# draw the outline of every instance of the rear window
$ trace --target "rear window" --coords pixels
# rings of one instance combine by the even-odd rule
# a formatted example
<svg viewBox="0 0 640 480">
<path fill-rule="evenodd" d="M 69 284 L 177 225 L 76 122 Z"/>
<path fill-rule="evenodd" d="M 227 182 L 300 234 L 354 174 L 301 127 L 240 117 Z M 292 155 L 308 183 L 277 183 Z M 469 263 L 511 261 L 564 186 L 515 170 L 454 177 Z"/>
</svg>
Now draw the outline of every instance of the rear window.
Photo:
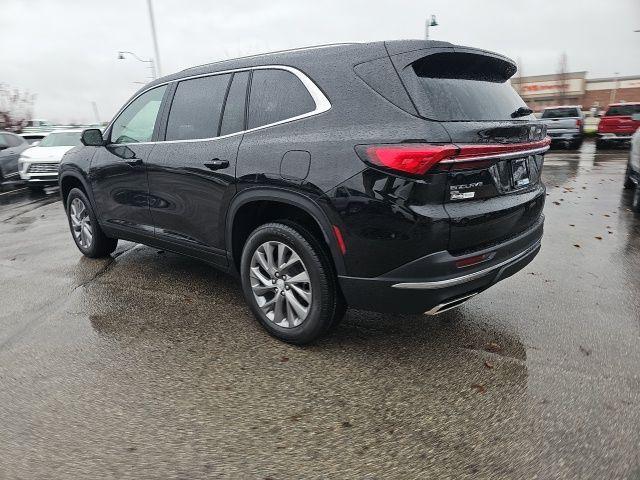
<svg viewBox="0 0 640 480">
<path fill-rule="evenodd" d="M 581 115 L 576 108 L 553 108 L 549 109 L 545 109 L 542 115 L 542 118 L 561 118 L 578 117 Z"/>
<path fill-rule="evenodd" d="M 640 104 L 629 104 L 627 105 L 616 105 L 609 107 L 605 115 L 606 116 L 630 116 L 636 113 L 640 113 Z"/>
<path fill-rule="evenodd" d="M 507 80 L 517 71 L 514 65 L 504 60 L 484 55 L 461 53 L 440 53 L 427 56 L 413 63 L 407 70 L 415 76 L 417 83 L 410 93 L 423 117 L 443 121 L 482 121 L 512 119 L 511 114 L 521 107 L 527 106 Z"/>
</svg>

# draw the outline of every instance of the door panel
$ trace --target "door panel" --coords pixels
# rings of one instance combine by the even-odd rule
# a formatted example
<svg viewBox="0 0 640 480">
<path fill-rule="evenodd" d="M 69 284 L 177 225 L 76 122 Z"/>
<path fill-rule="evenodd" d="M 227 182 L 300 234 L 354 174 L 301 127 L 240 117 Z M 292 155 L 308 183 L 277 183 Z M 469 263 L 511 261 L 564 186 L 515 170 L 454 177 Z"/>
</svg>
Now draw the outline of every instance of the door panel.
<svg viewBox="0 0 640 480">
<path fill-rule="evenodd" d="M 226 207 L 235 192 L 235 168 L 237 152 L 242 138 L 241 134 L 228 137 L 203 141 L 181 142 L 168 142 L 156 144 L 148 160 L 148 170 L 150 209 L 157 237 L 197 247 L 216 249 L 224 249 L 224 227 Z"/>
<path fill-rule="evenodd" d="M 105 135 L 108 145 L 97 149 L 90 166 L 90 181 L 100 221 L 106 229 L 114 228 L 148 236 L 153 236 L 153 224 L 149 210 L 149 193 L 146 168 L 146 162 L 154 146 L 151 142 L 157 136 L 158 124 L 158 117 L 168 87 L 160 86 L 146 92 L 134 99 L 117 117 Z"/>
<path fill-rule="evenodd" d="M 153 224 L 149 210 L 148 189 L 147 175 L 145 165 L 153 144 L 129 145 L 110 145 L 98 148 L 91 164 L 91 185 L 99 216 L 106 228 L 122 228 L 130 230 L 138 230 L 149 235 L 153 235 Z"/>
</svg>

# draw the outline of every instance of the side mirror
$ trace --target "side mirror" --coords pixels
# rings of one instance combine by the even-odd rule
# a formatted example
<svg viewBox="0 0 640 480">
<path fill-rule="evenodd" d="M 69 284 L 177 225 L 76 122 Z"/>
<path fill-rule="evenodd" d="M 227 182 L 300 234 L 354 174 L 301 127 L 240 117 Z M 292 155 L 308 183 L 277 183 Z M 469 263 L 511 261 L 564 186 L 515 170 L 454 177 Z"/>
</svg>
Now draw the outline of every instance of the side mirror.
<svg viewBox="0 0 640 480">
<path fill-rule="evenodd" d="M 99 129 L 87 129 L 82 132 L 81 139 L 82 144 L 86 146 L 104 146 L 105 142 L 103 138 L 102 133 Z"/>
<path fill-rule="evenodd" d="M 635 121 L 640 121 L 640 113 L 636 113 L 632 115 L 632 120 Z"/>
<path fill-rule="evenodd" d="M 38 146 L 40 142 L 41 141 L 36 141 L 34 142 L 29 146 L 33 147 Z"/>
</svg>

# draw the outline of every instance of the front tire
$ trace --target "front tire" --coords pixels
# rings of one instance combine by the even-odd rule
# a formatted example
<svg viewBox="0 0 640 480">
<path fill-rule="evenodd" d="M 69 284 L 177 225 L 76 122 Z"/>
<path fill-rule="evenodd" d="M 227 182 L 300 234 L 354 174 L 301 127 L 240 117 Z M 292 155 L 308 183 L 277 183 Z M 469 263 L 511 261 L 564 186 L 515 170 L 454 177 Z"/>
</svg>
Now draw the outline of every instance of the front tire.
<svg viewBox="0 0 640 480">
<path fill-rule="evenodd" d="M 84 192 L 77 188 L 73 188 L 69 193 L 67 199 L 66 208 L 68 221 L 72 236 L 79 250 L 86 256 L 92 258 L 99 258 L 109 256 L 117 247 L 118 240 L 107 237 L 99 226 L 96 216 L 88 199 Z"/>
<path fill-rule="evenodd" d="M 603 149 L 608 147 L 608 143 L 605 141 L 600 139 L 596 139 L 595 145 L 596 147 L 596 149 Z"/>
<path fill-rule="evenodd" d="M 260 226 L 251 233 L 244 246 L 241 261 L 241 278 L 244 295 L 255 317 L 270 334 L 286 342 L 302 345 L 315 341 L 326 333 L 339 322 L 344 313 L 344 304 L 338 288 L 336 276 L 329 256 L 318 240 L 300 225 L 275 222 Z"/>
</svg>

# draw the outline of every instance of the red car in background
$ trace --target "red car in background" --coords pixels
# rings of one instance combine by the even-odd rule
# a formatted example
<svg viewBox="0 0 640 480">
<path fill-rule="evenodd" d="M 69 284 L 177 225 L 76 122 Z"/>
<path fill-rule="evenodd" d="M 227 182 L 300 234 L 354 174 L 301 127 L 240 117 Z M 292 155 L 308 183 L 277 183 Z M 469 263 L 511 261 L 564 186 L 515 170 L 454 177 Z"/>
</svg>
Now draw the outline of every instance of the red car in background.
<svg viewBox="0 0 640 480">
<path fill-rule="evenodd" d="M 610 104 L 605 114 L 601 119 L 598 127 L 596 145 L 597 149 L 622 143 L 629 143 L 633 134 L 640 126 L 640 120 L 633 120 L 634 114 L 640 114 L 640 102 L 628 103 L 624 103 Z"/>
</svg>

